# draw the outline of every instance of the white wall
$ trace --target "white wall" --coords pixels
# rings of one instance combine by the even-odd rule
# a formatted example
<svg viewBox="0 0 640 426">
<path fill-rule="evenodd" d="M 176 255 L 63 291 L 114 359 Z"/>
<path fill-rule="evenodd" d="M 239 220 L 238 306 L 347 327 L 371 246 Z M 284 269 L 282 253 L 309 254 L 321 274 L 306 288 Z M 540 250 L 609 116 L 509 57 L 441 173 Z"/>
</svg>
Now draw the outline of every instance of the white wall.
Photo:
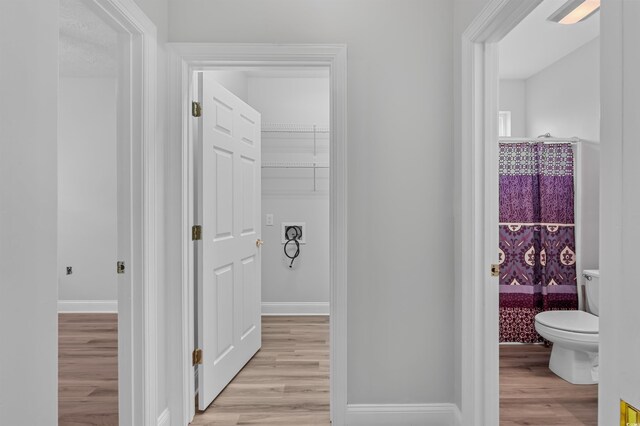
<svg viewBox="0 0 640 426">
<path fill-rule="evenodd" d="M 58 220 L 59 226 L 58 257 L 59 297 L 63 310 L 74 306 L 67 301 L 106 301 L 117 302 L 117 284 L 115 272 L 115 263 L 117 259 L 116 134 L 117 129 L 116 114 L 116 100 L 117 78 L 61 78 L 59 90 L 58 177 Z M 66 276 L 66 266 L 73 266 L 73 273 Z"/>
<path fill-rule="evenodd" d="M 215 71 L 208 71 L 208 73 L 212 74 L 217 82 L 245 102 L 248 102 L 248 79 L 246 73 L 239 71 L 233 71 L 217 70 Z"/>
<path fill-rule="evenodd" d="M 526 87 L 525 80 L 507 79 L 501 79 L 499 83 L 499 111 L 511 111 L 511 137 L 526 137 Z"/>
<path fill-rule="evenodd" d="M 46 0 L 9 0 L 0 2 L 0 269 L 2 273 L 0 283 L 0 425 L 55 425 L 57 421 L 57 217 L 57 76 L 58 2 Z"/>
<path fill-rule="evenodd" d="M 262 291 L 263 313 L 329 313 L 329 216 L 328 173 L 326 169 L 317 171 L 318 192 L 313 192 L 313 174 L 312 170 L 274 169 L 262 169 L 262 236 L 267 243 L 262 247 Z M 329 78 L 300 78 L 250 77 L 248 83 L 249 104 L 261 113 L 263 123 L 314 125 L 325 127 L 329 126 Z M 313 161 L 313 134 L 289 134 L 264 132 L 262 136 L 262 161 Z M 301 245 L 301 254 L 294 262 L 293 268 L 289 268 L 290 260 L 284 255 L 281 237 L 281 222 L 305 222 L 306 243 Z M 317 134 L 318 160 L 328 164 L 328 134 Z M 266 226 L 265 214 L 274 214 L 274 226 Z"/>
<path fill-rule="evenodd" d="M 553 135 L 564 136 L 579 136 L 589 141 L 599 142 L 600 123 L 599 68 L 599 47 L 600 39 L 598 38 L 581 47 L 562 59 L 526 80 L 527 136 L 534 137 L 548 132 Z"/>
<path fill-rule="evenodd" d="M 348 403 L 419 403 L 452 402 L 454 397 L 454 311 L 453 200 L 452 185 L 442 184 L 453 180 L 452 108 L 452 2 L 445 0 L 271 0 L 209 0 L 181 0 L 170 3 L 169 40 L 189 42 L 336 43 L 348 44 L 348 256 Z M 180 202 L 172 199 L 169 206 Z"/>
<path fill-rule="evenodd" d="M 640 16 L 640 2 L 615 0 L 602 3 L 601 13 L 602 55 L 601 59 L 602 109 L 602 125 L 601 222 L 600 364 L 599 405 L 599 425 L 619 424 L 619 399 L 623 399 L 640 409 L 640 370 L 638 366 L 638 355 L 640 351 L 640 342 L 638 338 L 640 287 L 638 283 L 638 240 L 640 236 L 640 200 L 638 196 L 638 183 L 640 179 L 640 145 L 637 138 L 640 133 L 640 85 L 640 52 L 637 47 L 637 41 L 640 37 L 640 27 L 637 23 Z"/>
<path fill-rule="evenodd" d="M 564 137 L 579 136 L 582 140 L 582 161 L 576 166 L 581 177 L 582 223 L 580 227 L 583 251 L 580 255 L 583 269 L 599 269 L 599 235 L 600 123 L 600 38 L 597 38 L 526 80 L 526 116 L 528 137 L 535 137 L 548 132 L 555 136 Z"/>
<path fill-rule="evenodd" d="M 326 78 L 318 77 L 250 77 L 248 81 L 249 103 L 256 109 L 261 112 L 262 123 L 271 123 L 315 124 L 322 127 L 329 127 L 329 82 L 328 74 Z"/>
</svg>

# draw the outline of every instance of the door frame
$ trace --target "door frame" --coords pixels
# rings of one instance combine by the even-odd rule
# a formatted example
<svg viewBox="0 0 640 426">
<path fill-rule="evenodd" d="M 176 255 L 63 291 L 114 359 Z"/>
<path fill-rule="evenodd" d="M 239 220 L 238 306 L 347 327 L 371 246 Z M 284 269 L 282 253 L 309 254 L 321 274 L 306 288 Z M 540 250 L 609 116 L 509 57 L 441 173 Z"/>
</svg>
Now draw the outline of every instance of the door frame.
<svg viewBox="0 0 640 426">
<path fill-rule="evenodd" d="M 121 53 L 119 74 L 119 81 L 124 73 L 129 76 L 124 84 L 120 81 L 117 107 L 118 121 L 124 121 L 124 126 L 118 123 L 118 183 L 125 195 L 124 208 L 119 207 L 119 216 L 124 210 L 124 231 L 118 230 L 127 234 L 127 242 L 118 244 L 118 260 L 125 261 L 125 275 L 118 275 L 118 301 L 127 300 L 118 306 L 118 388 L 119 424 L 123 426 L 157 426 L 157 378 L 158 374 L 157 347 L 157 259 L 156 236 L 157 231 L 156 172 L 158 161 L 156 149 L 157 38 L 155 26 L 133 0 L 93 0 L 88 5 L 109 25 L 117 31 L 122 42 L 129 44 Z M 124 90 L 125 98 L 121 97 L 120 90 Z M 119 204 L 124 201 L 119 197 Z"/>
<path fill-rule="evenodd" d="M 179 216 L 171 219 L 179 226 L 179 249 L 173 253 L 181 259 L 178 270 L 169 271 L 170 277 L 181 283 L 168 297 L 169 359 L 170 371 L 176 371 L 168 378 L 171 385 L 170 403 L 172 415 L 182 425 L 187 425 L 195 414 L 195 389 L 191 353 L 194 347 L 194 291 L 193 244 L 191 240 L 191 231 L 193 212 L 193 170 L 190 131 L 191 100 L 193 72 L 222 67 L 321 67 L 329 70 L 330 78 L 330 232 L 330 401 L 332 422 L 336 425 L 344 425 L 347 402 L 347 52 L 346 45 L 290 44 L 169 43 L 169 134 L 172 141 L 179 141 L 180 146 L 172 150 L 168 157 L 169 176 L 179 182 L 173 187 L 175 199 L 181 201 Z"/>
<path fill-rule="evenodd" d="M 499 421 L 499 380 L 498 283 L 497 278 L 490 275 L 490 264 L 498 264 L 498 143 L 498 133 L 497 124 L 499 72 L 498 42 L 540 4 L 543 0 L 491 0 L 462 34 L 461 83 L 461 122 L 460 147 L 461 210 L 460 233 L 461 271 L 458 284 L 461 307 L 461 403 L 462 425 L 497 425 Z"/>
</svg>

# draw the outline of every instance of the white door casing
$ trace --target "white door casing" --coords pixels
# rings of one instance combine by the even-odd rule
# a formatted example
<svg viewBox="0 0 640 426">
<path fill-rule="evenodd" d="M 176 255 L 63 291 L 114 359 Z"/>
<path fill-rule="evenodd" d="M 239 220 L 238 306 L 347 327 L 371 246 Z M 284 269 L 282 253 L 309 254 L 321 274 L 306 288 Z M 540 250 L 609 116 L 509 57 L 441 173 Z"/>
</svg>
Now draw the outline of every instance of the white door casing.
<svg viewBox="0 0 640 426">
<path fill-rule="evenodd" d="M 461 270 L 457 283 L 461 301 L 461 423 L 468 426 L 499 424 L 498 317 L 498 282 L 489 272 L 491 264 L 497 261 L 498 164 L 497 147 L 498 131 L 496 117 L 498 110 L 498 54 L 497 43 L 536 7 L 543 0 L 491 0 L 462 34 L 461 83 L 461 128 L 458 138 L 460 144 L 461 204 L 460 236 Z"/>
<path fill-rule="evenodd" d="M 169 127 L 170 139 L 181 143 L 169 144 L 167 153 L 169 174 L 173 177 L 166 182 L 167 190 L 181 200 L 179 208 L 167 209 L 168 235 L 168 256 L 182 257 L 180 264 L 167 264 L 167 281 L 181 282 L 181 286 L 167 286 L 168 340 L 172 342 L 168 349 L 168 381 L 171 416 L 180 424 L 189 424 L 195 413 L 195 392 L 193 368 L 191 362 L 194 334 L 194 245 L 190 238 L 195 205 L 193 201 L 195 181 L 193 129 L 191 107 L 194 72 L 231 67 L 321 67 L 329 70 L 331 91 L 330 176 L 330 267 L 331 271 L 330 372 L 330 396 L 332 425 L 345 425 L 347 402 L 347 278 L 348 274 L 347 237 L 347 53 L 347 45 L 285 44 L 169 43 Z"/>
<path fill-rule="evenodd" d="M 202 228 L 202 240 L 198 241 L 196 275 L 198 298 L 198 341 L 202 354 L 202 364 L 198 366 L 199 408 L 203 411 L 261 347 L 261 261 L 259 241 L 261 237 L 261 135 L 260 114 L 223 87 L 205 72 L 202 76 L 202 97 L 201 136 L 195 160 L 199 170 L 198 195 L 198 214 Z"/>
</svg>

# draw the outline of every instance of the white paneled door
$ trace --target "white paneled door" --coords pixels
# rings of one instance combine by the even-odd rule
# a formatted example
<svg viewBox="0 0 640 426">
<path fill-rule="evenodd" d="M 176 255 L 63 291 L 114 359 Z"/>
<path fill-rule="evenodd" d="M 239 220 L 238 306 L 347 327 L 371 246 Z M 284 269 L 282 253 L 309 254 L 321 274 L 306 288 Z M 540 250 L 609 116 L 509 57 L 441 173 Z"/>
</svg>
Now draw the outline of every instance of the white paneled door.
<svg viewBox="0 0 640 426">
<path fill-rule="evenodd" d="M 205 409 L 261 347 L 261 223 L 261 133 L 260 114 L 220 85 L 204 71 L 201 81 L 201 113 L 200 140 L 196 150 L 196 166 L 199 170 L 197 179 L 198 215 L 203 229 L 197 250 L 197 301 L 198 319 L 197 330 L 199 347 L 202 351 L 202 364 L 198 366 L 199 409 Z"/>
</svg>

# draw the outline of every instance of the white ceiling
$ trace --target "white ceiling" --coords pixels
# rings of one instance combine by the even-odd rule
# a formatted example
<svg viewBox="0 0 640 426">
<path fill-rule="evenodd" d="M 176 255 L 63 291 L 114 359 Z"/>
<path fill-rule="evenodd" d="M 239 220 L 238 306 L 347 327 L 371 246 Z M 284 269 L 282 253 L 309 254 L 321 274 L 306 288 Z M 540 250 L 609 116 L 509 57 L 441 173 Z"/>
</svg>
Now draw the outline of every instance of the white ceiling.
<svg viewBox="0 0 640 426">
<path fill-rule="evenodd" d="M 582 22 L 572 25 L 563 25 L 551 22 L 546 20 L 550 15 L 566 2 L 566 0 L 545 0 L 499 43 L 500 53 L 500 77 L 506 79 L 527 79 L 595 38 L 599 36 L 599 12 Z"/>
<path fill-rule="evenodd" d="M 88 7 L 86 1 L 78 0 L 60 0 L 59 61 L 59 73 L 61 77 L 117 77 L 117 32 L 106 24 L 95 12 Z"/>
</svg>

